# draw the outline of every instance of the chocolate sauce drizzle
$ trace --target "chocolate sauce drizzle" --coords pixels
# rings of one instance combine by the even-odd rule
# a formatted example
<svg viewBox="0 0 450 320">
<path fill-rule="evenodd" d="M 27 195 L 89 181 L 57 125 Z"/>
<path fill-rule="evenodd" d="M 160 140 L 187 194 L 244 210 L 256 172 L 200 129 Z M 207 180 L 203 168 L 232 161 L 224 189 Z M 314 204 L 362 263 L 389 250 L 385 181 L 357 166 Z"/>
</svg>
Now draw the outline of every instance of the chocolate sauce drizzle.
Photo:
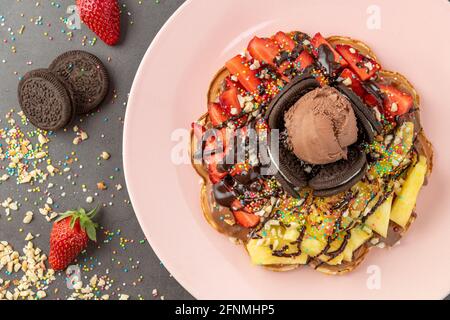
<svg viewBox="0 0 450 320">
<path fill-rule="evenodd" d="M 329 77 L 334 78 L 337 76 L 338 72 L 341 68 L 341 64 L 337 62 L 336 62 L 334 53 L 333 52 L 329 47 L 329 46 L 325 44 L 321 44 L 318 48 L 317 53 L 318 54 L 317 59 L 323 70 Z"/>
<path fill-rule="evenodd" d="M 283 257 L 292 258 L 299 256 L 302 254 L 301 246 L 304 236 L 306 232 L 306 226 L 303 226 L 300 232 L 300 234 L 296 241 L 295 241 L 290 244 L 294 244 L 296 245 L 298 250 L 295 252 L 291 253 L 287 253 L 285 252 L 289 249 L 288 245 L 283 246 L 283 248 L 279 250 L 272 250 L 272 255 L 279 257 Z"/>
</svg>

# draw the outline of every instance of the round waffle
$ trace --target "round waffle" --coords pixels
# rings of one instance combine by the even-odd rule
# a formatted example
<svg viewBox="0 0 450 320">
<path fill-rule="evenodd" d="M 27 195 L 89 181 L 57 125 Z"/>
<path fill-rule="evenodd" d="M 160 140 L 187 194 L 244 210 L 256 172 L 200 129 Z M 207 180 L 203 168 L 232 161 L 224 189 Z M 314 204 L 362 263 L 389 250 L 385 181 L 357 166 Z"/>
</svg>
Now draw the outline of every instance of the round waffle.
<svg viewBox="0 0 450 320">
<path fill-rule="evenodd" d="M 353 252 L 353 258 L 351 262 L 345 261 L 337 265 L 331 265 L 316 258 L 310 259 L 309 265 L 319 271 L 327 274 L 338 275 L 351 271 L 361 264 L 367 254 L 372 246 L 370 237 L 366 242 Z M 394 86 L 398 87 L 412 95 L 416 106 L 419 106 L 420 100 L 418 95 L 414 88 L 405 77 L 397 73 L 383 70 L 379 73 L 383 80 Z M 419 154 L 427 157 L 428 169 L 428 174 L 431 173 L 433 162 L 433 151 L 432 146 L 424 134 L 423 130 L 418 130 L 415 141 L 415 148 Z M 202 199 L 202 207 L 206 218 L 211 225 L 218 230 L 226 235 L 235 237 L 235 233 L 229 228 L 225 230 L 217 224 L 217 217 L 211 213 L 210 199 L 208 195 L 207 187 L 203 186 L 201 195 Z M 230 75 L 226 69 L 221 69 L 212 82 L 208 94 L 208 102 L 217 102 L 219 96 L 225 87 L 224 79 Z M 346 37 L 342 37 L 334 36 L 326 39 L 333 45 L 340 44 L 349 44 L 371 58 L 376 59 L 376 57 L 370 48 L 362 42 Z M 404 229 L 398 226 L 394 222 L 390 221 L 390 229 L 396 230 L 396 239 L 404 235 L 415 218 L 413 213 Z M 274 265 L 266 265 L 265 268 L 272 271 L 289 271 L 297 268 L 300 264 L 276 264 Z M 209 182 L 208 173 L 202 165 L 194 164 L 195 169 L 203 178 L 207 186 Z M 368 131 L 369 127 L 375 133 L 377 131 L 375 126 L 371 123 L 373 121 L 367 121 L 370 125 L 362 123 L 363 129 Z M 414 110 L 414 117 L 420 124 L 419 109 Z M 208 126 L 209 119 L 205 114 L 201 119 L 202 123 Z M 280 184 L 284 180 L 284 184 L 288 185 L 292 187 L 286 178 L 279 178 Z M 192 135 L 192 141 L 196 141 L 194 135 Z M 245 243 L 247 238 L 240 239 Z M 374 232 L 373 237 L 378 237 Z"/>
</svg>

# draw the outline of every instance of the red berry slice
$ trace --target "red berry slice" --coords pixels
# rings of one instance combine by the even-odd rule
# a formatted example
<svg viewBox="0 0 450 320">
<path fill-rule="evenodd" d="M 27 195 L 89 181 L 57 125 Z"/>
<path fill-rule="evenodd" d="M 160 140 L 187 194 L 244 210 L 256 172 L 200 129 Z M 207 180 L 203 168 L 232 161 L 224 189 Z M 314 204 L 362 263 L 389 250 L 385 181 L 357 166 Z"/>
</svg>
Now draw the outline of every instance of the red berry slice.
<svg viewBox="0 0 450 320">
<path fill-rule="evenodd" d="M 210 103 L 208 106 L 208 111 L 210 120 L 213 125 L 214 126 L 218 126 L 224 123 L 229 118 L 224 108 L 222 108 L 220 104 L 214 103 Z"/>
<path fill-rule="evenodd" d="M 295 41 L 286 34 L 284 32 L 278 31 L 274 37 L 280 49 L 286 51 L 290 52 L 294 49 L 296 45 Z"/>
<path fill-rule="evenodd" d="M 241 106 L 238 97 L 238 89 L 235 87 L 230 87 L 230 88 L 223 92 L 219 98 L 220 103 L 223 109 L 231 116 L 236 116 L 240 114 L 241 112 Z"/>
<path fill-rule="evenodd" d="M 367 80 L 373 77 L 382 67 L 374 60 L 364 55 L 354 48 L 349 45 L 336 45 L 336 49 L 348 63 L 350 67 L 359 77 L 363 81 Z"/>
<path fill-rule="evenodd" d="M 256 76 L 256 72 L 250 69 L 247 61 L 243 56 L 237 55 L 226 63 L 226 67 L 231 74 L 235 76 L 243 87 L 248 91 L 252 93 L 258 93 L 258 88 L 261 84 L 261 82 Z"/>
<path fill-rule="evenodd" d="M 317 58 L 319 47 L 322 45 L 326 45 L 331 51 L 334 55 L 334 61 L 337 63 L 341 64 L 343 68 L 344 67 L 348 65 L 347 61 L 343 59 L 343 58 L 332 46 L 320 33 L 316 33 L 314 37 L 311 39 L 311 43 L 314 48 L 315 48 L 314 53 Z"/>
<path fill-rule="evenodd" d="M 250 228 L 254 227 L 259 224 L 260 220 L 260 219 L 257 215 L 246 212 L 242 210 L 237 210 L 239 211 L 233 211 L 234 216 L 237 222 L 242 226 L 246 228 Z"/>
<path fill-rule="evenodd" d="M 384 110 L 386 117 L 390 118 L 395 116 L 402 115 L 406 113 L 410 110 L 413 105 L 413 100 L 412 96 L 407 93 L 403 92 L 396 88 L 392 86 L 383 85 L 379 84 L 379 88 L 384 95 Z"/>
<path fill-rule="evenodd" d="M 207 167 L 208 172 L 210 181 L 214 184 L 215 184 L 221 181 L 227 174 L 227 172 L 223 172 L 218 169 L 218 166 L 216 162 L 212 162 L 208 164 Z"/>
<path fill-rule="evenodd" d="M 353 71 L 348 68 L 346 68 L 340 73 L 340 78 L 342 78 L 342 83 L 348 87 L 350 87 L 352 91 L 360 97 L 362 98 L 366 95 L 366 91 L 363 87 L 359 78 Z"/>
<path fill-rule="evenodd" d="M 295 68 L 299 70 L 303 70 L 309 66 L 310 65 L 314 63 L 314 60 L 312 56 L 305 50 L 303 50 L 295 61 L 294 64 Z"/>
<path fill-rule="evenodd" d="M 247 49 L 251 56 L 255 59 L 263 62 L 267 64 L 272 66 L 276 66 L 276 58 L 279 54 L 279 48 L 277 44 L 273 40 L 254 37 L 250 42 Z"/>
</svg>

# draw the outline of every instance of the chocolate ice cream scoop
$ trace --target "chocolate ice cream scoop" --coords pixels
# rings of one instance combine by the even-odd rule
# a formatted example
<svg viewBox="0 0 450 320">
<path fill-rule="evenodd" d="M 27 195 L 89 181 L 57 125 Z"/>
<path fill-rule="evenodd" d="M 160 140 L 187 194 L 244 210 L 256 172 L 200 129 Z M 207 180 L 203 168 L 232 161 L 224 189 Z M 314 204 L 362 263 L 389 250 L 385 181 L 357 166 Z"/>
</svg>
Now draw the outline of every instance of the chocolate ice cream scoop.
<svg viewBox="0 0 450 320">
<path fill-rule="evenodd" d="M 307 163 L 321 165 L 335 162 L 342 159 L 347 159 L 347 147 L 356 142 L 358 137 L 357 121 L 352 107 L 350 101 L 334 88 L 326 87 L 317 88 L 305 94 L 286 112 L 284 117 L 288 138 L 288 144 L 296 156 Z"/>
</svg>

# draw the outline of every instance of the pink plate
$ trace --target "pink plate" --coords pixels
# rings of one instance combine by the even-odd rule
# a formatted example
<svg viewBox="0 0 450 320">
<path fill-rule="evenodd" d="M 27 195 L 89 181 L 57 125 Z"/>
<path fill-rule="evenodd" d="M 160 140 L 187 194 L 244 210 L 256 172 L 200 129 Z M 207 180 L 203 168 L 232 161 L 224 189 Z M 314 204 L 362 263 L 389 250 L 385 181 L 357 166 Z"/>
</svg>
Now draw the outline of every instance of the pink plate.
<svg viewBox="0 0 450 320">
<path fill-rule="evenodd" d="M 437 299 L 445 297 L 450 292 L 450 196 L 448 184 L 450 177 L 450 144 L 448 136 L 450 113 L 450 42 L 447 34 L 450 29 L 450 4 L 447 0 L 427 1 L 349 0 L 345 1 L 253 0 L 229 0 L 223 1 L 189 0 L 170 19 L 156 37 L 145 55 L 134 82 L 126 116 L 124 139 L 124 157 L 126 178 L 132 202 L 140 223 L 152 247 L 167 268 L 191 294 L 200 299 Z M 415 85 L 422 97 L 422 121 L 430 140 L 434 143 L 436 163 L 430 184 L 422 190 L 417 209 L 419 217 L 399 246 L 389 250 L 374 249 L 360 267 L 350 274 L 338 277 L 327 276 L 307 268 L 285 273 L 275 273 L 252 265 L 242 247 L 235 246 L 225 237 L 215 232 L 202 217 L 199 200 L 199 179 L 186 158 L 184 164 L 175 164 L 171 153 L 191 124 L 206 110 L 206 93 L 210 80 L 227 59 L 242 51 L 253 35 L 270 35 L 279 30 L 299 30 L 312 34 L 319 31 L 325 36 L 345 35 L 363 40 L 371 46 L 385 68 L 403 73 Z"/>
</svg>

